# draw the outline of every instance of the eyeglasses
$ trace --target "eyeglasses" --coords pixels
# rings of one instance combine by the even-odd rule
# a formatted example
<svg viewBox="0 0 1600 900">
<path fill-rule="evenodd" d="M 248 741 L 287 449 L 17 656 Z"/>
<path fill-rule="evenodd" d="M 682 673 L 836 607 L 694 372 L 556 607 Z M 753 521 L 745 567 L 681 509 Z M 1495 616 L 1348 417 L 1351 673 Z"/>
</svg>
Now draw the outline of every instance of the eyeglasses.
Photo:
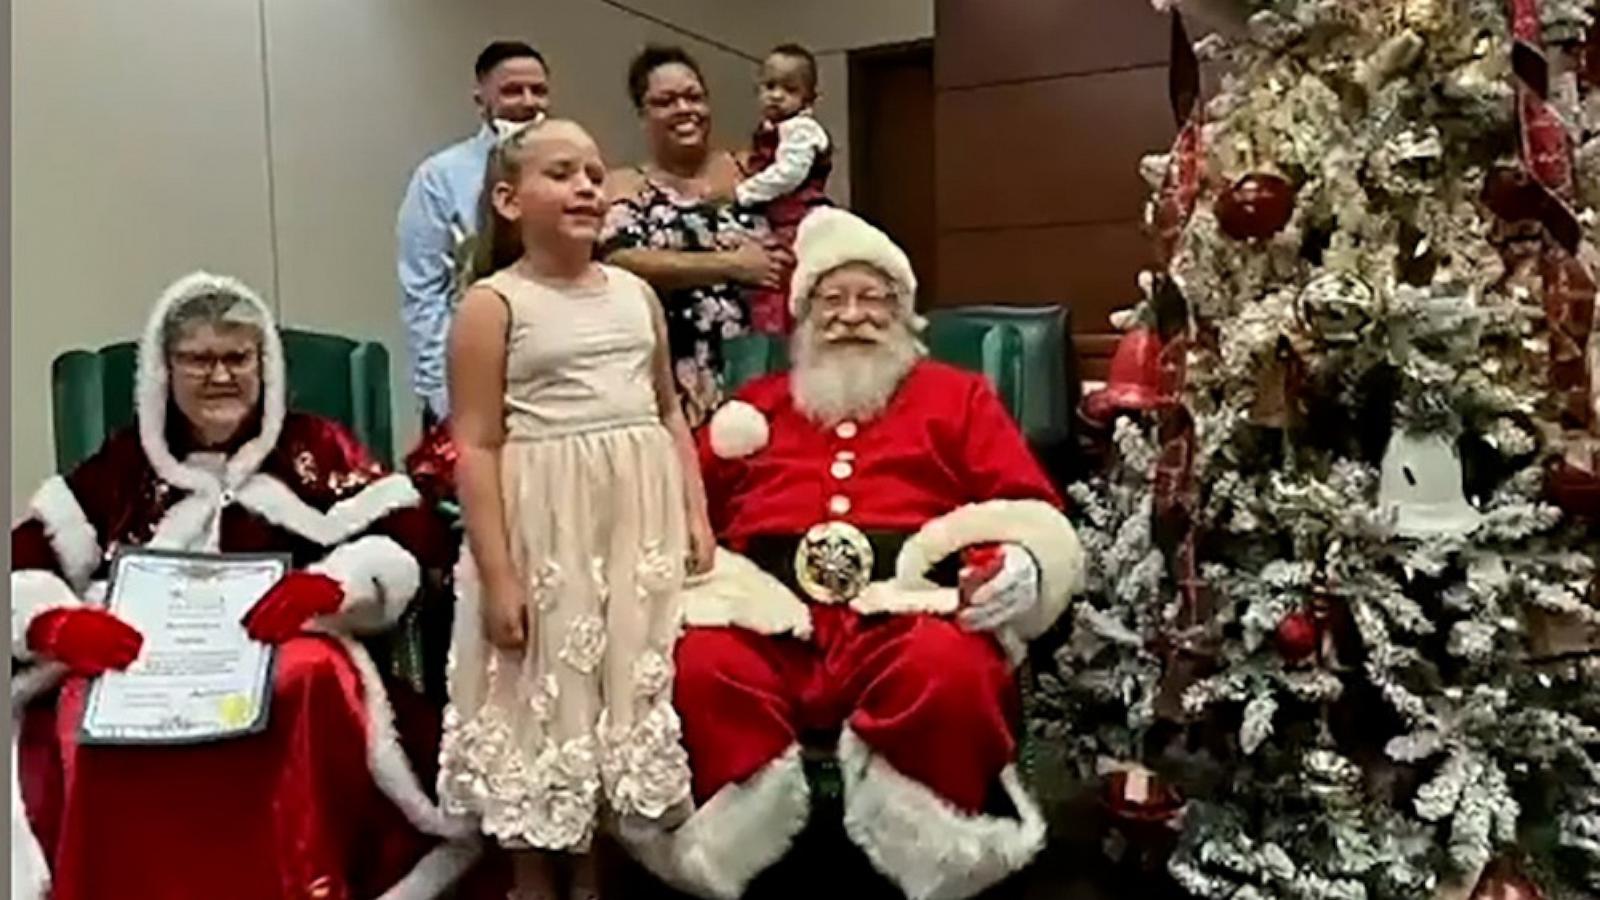
<svg viewBox="0 0 1600 900">
<path fill-rule="evenodd" d="M 841 291 L 829 291 L 817 297 L 817 303 L 824 309 L 835 311 L 846 308 L 853 300 L 857 305 L 868 308 L 883 308 L 894 304 L 898 296 L 892 292 L 873 290 L 867 290 L 857 293 L 852 293 Z"/>
<path fill-rule="evenodd" d="M 219 353 L 180 351 L 174 351 L 171 355 L 172 366 L 182 374 L 193 379 L 204 379 L 210 377 L 219 365 L 225 369 L 229 375 L 235 376 L 253 371 L 259 363 L 259 353 L 253 349 Z"/>
</svg>

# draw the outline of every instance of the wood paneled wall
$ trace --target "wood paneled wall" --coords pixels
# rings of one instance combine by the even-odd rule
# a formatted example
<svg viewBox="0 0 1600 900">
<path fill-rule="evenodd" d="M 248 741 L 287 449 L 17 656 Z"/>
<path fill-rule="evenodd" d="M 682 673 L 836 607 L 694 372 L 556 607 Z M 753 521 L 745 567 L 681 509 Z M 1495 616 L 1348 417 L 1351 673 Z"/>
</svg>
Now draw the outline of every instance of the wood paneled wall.
<svg viewBox="0 0 1600 900">
<path fill-rule="evenodd" d="M 935 304 L 945 306 L 992 302 L 1031 304 L 1066 303 L 1072 307 L 1083 376 L 1098 379 L 1114 342 L 1107 315 L 1137 299 L 1136 275 L 1153 260 L 1150 242 L 1139 226 L 1147 191 L 1137 171 L 1140 157 L 1167 148 L 1176 131 L 1167 101 L 1168 21 L 1143 0 L 936 0 L 936 206 L 939 283 Z"/>
</svg>

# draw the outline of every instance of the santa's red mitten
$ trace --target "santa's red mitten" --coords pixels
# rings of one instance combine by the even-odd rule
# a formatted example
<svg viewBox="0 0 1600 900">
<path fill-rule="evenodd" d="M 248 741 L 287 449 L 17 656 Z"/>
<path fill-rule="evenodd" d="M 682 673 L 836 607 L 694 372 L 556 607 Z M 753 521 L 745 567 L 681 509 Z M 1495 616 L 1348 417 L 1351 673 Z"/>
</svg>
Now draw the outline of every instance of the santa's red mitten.
<svg viewBox="0 0 1600 900">
<path fill-rule="evenodd" d="M 92 677 L 109 670 L 125 670 L 138 656 L 143 644 L 143 636 L 130 625 L 103 609 L 96 607 L 77 607 L 64 609 L 51 609 L 37 615 L 29 624 L 26 635 L 28 648 L 36 654 L 63 663 L 75 675 Z"/>
<path fill-rule="evenodd" d="M 337 612 L 345 599 L 344 587 L 328 575 L 296 570 L 288 574 L 266 593 L 246 617 L 244 623 L 250 637 L 264 643 L 280 643 L 300 633 L 311 619 Z"/>
</svg>

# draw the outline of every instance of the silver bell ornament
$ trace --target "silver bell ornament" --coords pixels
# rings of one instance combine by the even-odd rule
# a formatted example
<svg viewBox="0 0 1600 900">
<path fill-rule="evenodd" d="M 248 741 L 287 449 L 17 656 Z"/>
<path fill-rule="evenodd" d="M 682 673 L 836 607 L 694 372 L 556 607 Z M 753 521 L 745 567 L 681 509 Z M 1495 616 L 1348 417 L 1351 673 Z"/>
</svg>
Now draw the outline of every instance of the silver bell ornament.
<svg viewBox="0 0 1600 900">
<path fill-rule="evenodd" d="M 1422 434 L 1399 431 L 1391 438 L 1382 463 L 1379 491 L 1379 508 L 1396 513 L 1396 532 L 1404 537 L 1419 538 L 1468 534 L 1478 527 L 1484 516 L 1466 500 L 1462 462 L 1453 442 L 1438 434 Z"/>
<path fill-rule="evenodd" d="M 1355 275 L 1341 272 L 1325 272 L 1312 279 L 1302 290 L 1296 299 L 1296 313 L 1303 327 L 1311 334 L 1330 344 L 1346 344 L 1358 342 L 1376 314 L 1376 295 L 1371 286 Z"/>
</svg>

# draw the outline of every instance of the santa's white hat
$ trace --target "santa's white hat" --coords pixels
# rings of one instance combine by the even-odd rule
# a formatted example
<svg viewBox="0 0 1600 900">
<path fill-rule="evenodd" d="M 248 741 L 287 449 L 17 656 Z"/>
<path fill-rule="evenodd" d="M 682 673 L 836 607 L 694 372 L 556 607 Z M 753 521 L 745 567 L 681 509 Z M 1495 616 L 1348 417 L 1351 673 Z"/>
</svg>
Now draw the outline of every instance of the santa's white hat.
<svg viewBox="0 0 1600 900">
<path fill-rule="evenodd" d="M 913 321 L 917 281 L 909 259 L 902 249 L 884 232 L 848 211 L 833 207 L 819 207 L 807 215 L 799 226 L 794 246 L 796 265 L 791 284 L 790 309 L 796 318 L 804 318 L 807 302 L 818 280 L 834 269 L 852 263 L 865 263 L 879 270 L 894 283 L 902 312 Z"/>
</svg>

